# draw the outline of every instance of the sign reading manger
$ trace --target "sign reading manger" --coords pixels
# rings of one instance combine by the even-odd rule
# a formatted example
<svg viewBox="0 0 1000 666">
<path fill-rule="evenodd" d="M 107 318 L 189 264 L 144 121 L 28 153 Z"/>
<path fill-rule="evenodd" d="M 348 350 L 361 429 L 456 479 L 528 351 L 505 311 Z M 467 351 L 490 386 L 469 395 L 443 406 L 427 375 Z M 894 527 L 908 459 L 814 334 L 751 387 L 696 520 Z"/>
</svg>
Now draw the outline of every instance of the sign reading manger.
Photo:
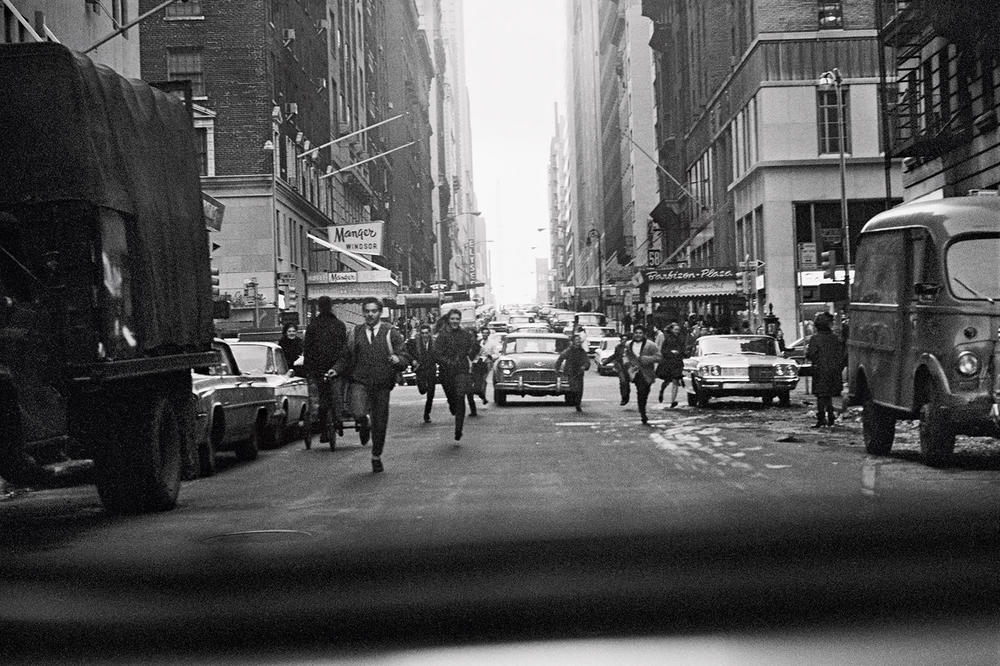
<svg viewBox="0 0 1000 666">
<path fill-rule="evenodd" d="M 330 242 L 344 248 L 349 251 L 367 255 L 381 255 L 384 235 L 384 221 L 375 221 L 369 223 L 340 225 L 328 228 Z"/>
</svg>

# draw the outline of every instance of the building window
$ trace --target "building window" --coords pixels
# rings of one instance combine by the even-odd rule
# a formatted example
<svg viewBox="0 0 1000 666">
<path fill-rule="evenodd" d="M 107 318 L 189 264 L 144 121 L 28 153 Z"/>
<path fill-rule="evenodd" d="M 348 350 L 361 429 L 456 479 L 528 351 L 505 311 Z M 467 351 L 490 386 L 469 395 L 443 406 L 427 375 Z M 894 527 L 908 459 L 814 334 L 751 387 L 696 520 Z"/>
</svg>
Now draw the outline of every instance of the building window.
<svg viewBox="0 0 1000 666">
<path fill-rule="evenodd" d="M 817 97 L 819 140 L 819 154 L 840 154 L 840 112 L 836 90 L 826 91 L 820 90 Z M 849 91 L 846 86 L 841 88 L 844 110 L 844 153 L 851 153 Z"/>
<path fill-rule="evenodd" d="M 820 30 L 827 29 L 839 29 L 843 28 L 842 2 L 838 0 L 819 0 L 818 5 L 818 27 Z"/>
<path fill-rule="evenodd" d="M 200 0 L 187 0 L 183 2 L 176 2 L 166 7 L 165 13 L 165 17 L 181 17 L 202 16 L 203 14 Z"/>
<path fill-rule="evenodd" d="M 209 176 L 208 161 L 208 128 L 201 127 L 195 129 L 196 135 L 196 147 L 200 172 L 201 176 Z"/>
<path fill-rule="evenodd" d="M 168 53 L 167 74 L 170 81 L 190 80 L 192 89 L 192 96 L 198 98 L 205 98 L 205 92 L 201 49 L 195 48 L 169 48 Z"/>
</svg>

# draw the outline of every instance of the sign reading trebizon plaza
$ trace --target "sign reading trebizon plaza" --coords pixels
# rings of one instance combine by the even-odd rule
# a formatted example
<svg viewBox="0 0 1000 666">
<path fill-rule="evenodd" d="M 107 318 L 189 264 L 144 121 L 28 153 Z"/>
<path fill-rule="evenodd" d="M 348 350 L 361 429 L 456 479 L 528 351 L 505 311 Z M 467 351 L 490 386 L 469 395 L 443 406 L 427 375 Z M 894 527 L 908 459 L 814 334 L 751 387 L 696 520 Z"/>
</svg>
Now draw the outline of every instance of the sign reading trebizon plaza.
<svg viewBox="0 0 1000 666">
<path fill-rule="evenodd" d="M 384 232 L 384 221 L 375 221 L 369 223 L 351 224 L 328 227 L 330 242 L 352 252 L 368 255 L 382 255 Z"/>
</svg>

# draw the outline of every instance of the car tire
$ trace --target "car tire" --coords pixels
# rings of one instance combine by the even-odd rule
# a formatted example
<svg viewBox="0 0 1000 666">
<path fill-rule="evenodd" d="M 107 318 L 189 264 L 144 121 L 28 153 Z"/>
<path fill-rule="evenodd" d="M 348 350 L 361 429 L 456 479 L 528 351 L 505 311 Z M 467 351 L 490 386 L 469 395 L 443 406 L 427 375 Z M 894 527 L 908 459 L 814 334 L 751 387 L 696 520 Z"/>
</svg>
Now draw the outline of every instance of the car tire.
<svg viewBox="0 0 1000 666">
<path fill-rule="evenodd" d="M 863 440 L 867 454 L 884 456 L 890 453 L 894 440 L 896 419 L 891 411 L 876 404 L 869 398 L 864 402 L 862 416 Z"/>
<path fill-rule="evenodd" d="M 761 396 L 762 402 L 765 407 L 770 407 L 773 403 L 774 395 L 770 394 L 766 394 Z"/>
<path fill-rule="evenodd" d="M 780 407 L 790 407 L 790 391 L 783 391 L 778 393 L 778 403 Z"/>
<path fill-rule="evenodd" d="M 920 410 L 919 433 L 920 448 L 923 455 L 925 464 L 932 467 L 942 467 L 949 463 L 954 450 L 955 442 L 955 431 L 941 407 L 937 395 L 938 389 L 932 385 L 927 401 L 922 404 Z"/>
<path fill-rule="evenodd" d="M 564 399 L 564 403 L 568 405 L 575 405 L 575 397 L 569 394 L 565 394 L 563 395 Z"/>
<path fill-rule="evenodd" d="M 128 514 L 165 511 L 175 507 L 181 481 L 182 461 L 182 435 L 177 416 L 167 397 L 153 397 L 143 406 L 138 420 L 133 409 L 118 421 L 113 435 L 116 439 L 107 443 L 99 458 L 96 478 L 98 493 L 105 508 L 111 513 Z"/>
<path fill-rule="evenodd" d="M 209 477 L 214 475 L 216 470 L 216 461 L 215 463 L 216 448 L 211 435 L 206 441 L 199 445 L 198 450 L 199 474 L 202 477 Z"/>
<path fill-rule="evenodd" d="M 235 445 L 234 452 L 237 459 L 241 461 L 251 461 L 256 459 L 259 453 L 262 436 L 262 425 L 259 421 L 252 430 L 250 438 Z"/>
<path fill-rule="evenodd" d="M 494 401 L 496 405 L 502 407 L 507 405 L 507 394 L 504 390 L 494 389 Z"/>
<path fill-rule="evenodd" d="M 267 448 L 278 448 L 285 445 L 288 431 L 288 424 L 287 407 L 285 413 L 278 422 L 268 429 L 267 440 Z"/>
</svg>

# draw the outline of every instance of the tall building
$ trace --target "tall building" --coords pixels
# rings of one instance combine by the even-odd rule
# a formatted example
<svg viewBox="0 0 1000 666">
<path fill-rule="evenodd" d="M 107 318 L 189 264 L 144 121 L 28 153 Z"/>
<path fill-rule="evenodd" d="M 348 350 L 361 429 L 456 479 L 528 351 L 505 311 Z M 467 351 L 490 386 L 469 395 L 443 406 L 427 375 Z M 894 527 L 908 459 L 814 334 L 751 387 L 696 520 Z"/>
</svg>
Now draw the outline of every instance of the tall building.
<svg viewBox="0 0 1000 666">
<path fill-rule="evenodd" d="M 642 295 L 647 310 L 658 309 L 664 318 L 678 318 L 694 312 L 723 326 L 734 326 L 746 318 L 756 328 L 772 309 L 789 331 L 814 309 L 828 307 L 831 292 L 819 287 L 825 280 L 815 258 L 824 251 L 835 251 L 842 259 L 845 241 L 840 216 L 840 119 L 844 118 L 845 188 L 851 244 L 867 219 L 897 200 L 901 191 L 898 165 L 884 160 L 879 118 L 879 56 L 873 3 L 868 0 L 646 0 L 642 12 L 654 22 L 651 45 L 656 52 L 657 141 L 660 161 L 666 173 L 660 179 L 660 201 L 651 214 L 661 231 L 664 252 L 658 270 L 642 271 Z M 819 84 L 822 74 L 836 68 L 841 77 L 841 87 L 833 90 Z M 757 267 L 742 274 L 742 264 Z"/>
<path fill-rule="evenodd" d="M 642 2 L 635 0 L 592 4 L 574 0 L 570 2 L 569 142 L 574 174 L 571 221 L 578 300 L 600 303 L 612 318 L 624 315 L 624 298 L 636 264 L 645 265 L 649 256 L 650 214 L 658 202 L 656 151 L 653 60 L 649 45 L 653 27 L 642 15 Z M 603 291 L 603 299 L 598 296 L 599 286 Z"/>
<path fill-rule="evenodd" d="M 406 41 L 387 41 L 387 11 L 397 18 L 405 16 L 412 0 L 388 3 L 371 0 L 301 0 L 297 2 L 222 0 L 211 2 L 192 0 L 170 6 L 162 17 L 143 25 L 142 63 L 146 78 L 191 81 L 195 99 L 196 123 L 201 133 L 204 191 L 226 206 L 223 226 L 212 236 L 220 247 L 212 259 L 221 272 L 221 289 L 231 300 L 234 314 L 229 327 L 273 327 L 296 313 L 305 319 L 318 295 L 334 296 L 341 316 L 351 322 L 360 319 L 359 296 L 374 295 L 393 305 L 400 278 L 413 265 L 387 241 L 380 251 L 351 251 L 331 229 L 339 226 L 384 221 L 390 237 L 399 238 L 393 224 L 406 227 L 410 220 L 389 220 L 390 184 L 398 193 L 409 185 L 429 199 L 426 153 L 395 151 L 396 130 L 391 123 L 379 125 L 392 111 L 393 100 L 408 100 L 403 78 L 390 79 L 386 64 L 420 41 L 413 20 L 392 27 L 409 31 Z M 426 125 L 427 59 L 412 60 L 414 107 L 409 127 Z M 141 11 L 156 5 L 156 0 L 141 0 Z M 420 223 L 426 223 L 426 213 L 415 213 Z"/>
<path fill-rule="evenodd" d="M 561 115 L 557 105 L 554 112 L 554 132 L 550 145 L 549 165 L 548 170 L 550 274 L 547 301 L 554 303 L 563 303 L 567 305 L 573 300 L 572 288 L 572 246 L 566 242 L 571 233 L 568 227 L 570 216 L 570 193 L 568 152 L 565 117 Z"/>
<path fill-rule="evenodd" d="M 1000 50 L 996 41 L 1000 33 L 1000 22 L 995 3 L 986 0 L 896 1 L 881 0 L 877 5 L 880 37 L 889 48 L 889 57 L 884 60 L 886 81 L 898 81 L 896 91 L 887 88 L 886 103 L 886 127 L 883 131 L 889 133 L 892 156 L 902 158 L 903 199 L 908 200 L 962 195 L 973 189 L 997 189 L 1000 184 L 1000 97 L 996 93 L 1000 80 Z"/>
<path fill-rule="evenodd" d="M 130 78 L 140 78 L 139 27 L 134 27 L 107 40 L 99 46 L 94 46 L 116 32 L 119 27 L 128 24 L 138 17 L 139 0 L 107 0 L 101 3 L 72 0 L 3 0 L 0 4 L 0 16 L 3 20 L 3 33 L 0 37 L 0 42 L 11 43 L 38 41 L 58 41 L 73 50 L 83 52 L 95 62 L 109 66 L 120 74 Z"/>
</svg>

